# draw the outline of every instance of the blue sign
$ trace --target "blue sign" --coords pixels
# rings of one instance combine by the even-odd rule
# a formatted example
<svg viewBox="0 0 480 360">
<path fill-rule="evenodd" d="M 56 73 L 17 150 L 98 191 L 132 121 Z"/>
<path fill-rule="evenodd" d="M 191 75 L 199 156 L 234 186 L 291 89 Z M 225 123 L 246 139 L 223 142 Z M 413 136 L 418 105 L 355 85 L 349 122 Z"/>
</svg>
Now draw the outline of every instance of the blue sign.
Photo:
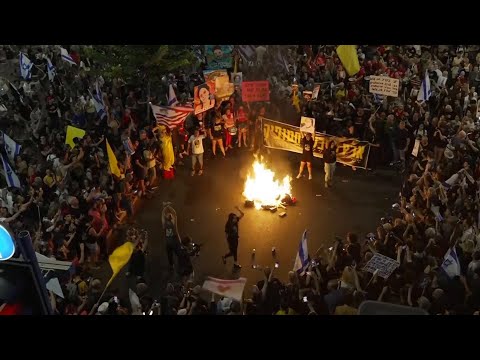
<svg viewBox="0 0 480 360">
<path fill-rule="evenodd" d="M 9 259 L 14 255 L 15 251 L 15 244 L 10 234 L 4 227 L 0 225 L 0 261 L 8 260 Z"/>
</svg>

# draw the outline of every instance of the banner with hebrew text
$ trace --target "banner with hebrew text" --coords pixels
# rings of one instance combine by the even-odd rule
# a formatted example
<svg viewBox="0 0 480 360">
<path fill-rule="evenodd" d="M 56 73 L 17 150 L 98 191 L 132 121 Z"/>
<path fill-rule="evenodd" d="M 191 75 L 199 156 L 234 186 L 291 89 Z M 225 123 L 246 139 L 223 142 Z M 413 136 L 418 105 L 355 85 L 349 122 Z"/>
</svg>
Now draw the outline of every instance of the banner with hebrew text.
<svg viewBox="0 0 480 360">
<path fill-rule="evenodd" d="M 324 150 L 328 141 L 334 140 L 337 145 L 337 162 L 350 166 L 361 168 L 367 168 L 370 145 L 367 141 L 359 141 L 354 139 L 342 138 L 316 132 L 314 140 L 314 146 L 313 153 L 315 157 L 322 158 Z M 302 153 L 301 141 L 302 137 L 300 128 L 265 118 L 262 118 L 263 145 L 268 148 L 285 150 L 298 153 Z"/>
</svg>

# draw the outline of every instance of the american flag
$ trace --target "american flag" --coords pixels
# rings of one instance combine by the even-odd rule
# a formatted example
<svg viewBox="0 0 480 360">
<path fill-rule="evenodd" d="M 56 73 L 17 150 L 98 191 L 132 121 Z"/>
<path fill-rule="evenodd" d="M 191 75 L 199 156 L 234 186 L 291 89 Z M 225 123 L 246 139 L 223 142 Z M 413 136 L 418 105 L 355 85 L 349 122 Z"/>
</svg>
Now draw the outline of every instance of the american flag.
<svg viewBox="0 0 480 360">
<path fill-rule="evenodd" d="M 190 113 L 193 112 L 193 107 L 171 106 L 159 106 L 151 104 L 151 107 L 157 123 L 157 125 L 164 125 L 170 128 L 176 127 L 182 124 Z"/>
</svg>

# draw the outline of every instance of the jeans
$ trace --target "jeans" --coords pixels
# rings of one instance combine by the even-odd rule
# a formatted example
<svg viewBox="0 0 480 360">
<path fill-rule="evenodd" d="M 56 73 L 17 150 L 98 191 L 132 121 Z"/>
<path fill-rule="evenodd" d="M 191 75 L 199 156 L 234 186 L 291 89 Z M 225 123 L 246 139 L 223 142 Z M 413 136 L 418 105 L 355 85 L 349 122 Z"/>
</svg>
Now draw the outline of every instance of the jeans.
<svg viewBox="0 0 480 360">
<path fill-rule="evenodd" d="M 192 170 L 195 171 L 195 167 L 197 162 L 198 162 L 201 170 L 203 169 L 203 153 L 199 154 L 192 154 Z"/>
<path fill-rule="evenodd" d="M 235 262 L 237 262 L 237 257 L 238 243 L 238 239 L 227 239 L 229 250 L 229 252 L 223 256 L 226 258 L 233 256 Z"/>
<path fill-rule="evenodd" d="M 326 163 L 324 164 L 325 176 L 325 184 L 331 185 L 332 181 L 333 181 L 333 177 L 336 165 L 336 163 Z"/>
</svg>

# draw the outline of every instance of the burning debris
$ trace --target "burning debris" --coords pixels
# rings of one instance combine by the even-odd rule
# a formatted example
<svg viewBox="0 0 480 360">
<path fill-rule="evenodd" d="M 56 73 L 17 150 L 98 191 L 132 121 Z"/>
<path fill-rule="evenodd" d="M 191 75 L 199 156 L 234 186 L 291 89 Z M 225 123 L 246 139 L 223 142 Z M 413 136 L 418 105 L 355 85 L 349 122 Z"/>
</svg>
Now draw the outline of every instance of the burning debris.
<svg viewBox="0 0 480 360">
<path fill-rule="evenodd" d="M 296 199 L 291 196 L 291 177 L 286 175 L 281 182 L 275 178 L 275 174 L 272 170 L 268 169 L 264 163 L 256 159 L 253 164 L 253 172 L 248 174 L 243 194 L 246 198 L 245 205 L 247 207 L 254 207 L 258 210 L 261 209 L 268 210 L 272 212 L 276 212 L 278 207 L 285 209 L 285 206 L 289 205 L 293 205 L 296 203 Z"/>
</svg>

